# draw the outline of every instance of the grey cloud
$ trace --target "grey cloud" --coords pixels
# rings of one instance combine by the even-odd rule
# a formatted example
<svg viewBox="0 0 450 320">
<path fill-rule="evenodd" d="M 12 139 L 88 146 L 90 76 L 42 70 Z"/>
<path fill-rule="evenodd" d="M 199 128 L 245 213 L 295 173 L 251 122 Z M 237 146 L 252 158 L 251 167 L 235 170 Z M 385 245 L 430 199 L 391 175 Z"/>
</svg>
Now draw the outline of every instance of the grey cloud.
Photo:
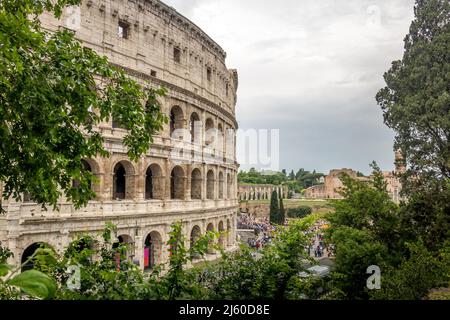
<svg viewBox="0 0 450 320">
<path fill-rule="evenodd" d="M 325 171 L 337 167 L 349 167 L 366 172 L 371 161 L 376 159 L 384 170 L 393 168 L 393 134 L 383 123 L 382 114 L 374 99 L 378 90 L 384 86 L 383 75 L 393 61 L 401 58 L 403 51 L 403 40 L 413 17 L 414 0 L 301 0 L 262 1 L 258 0 L 167 0 L 167 2 L 202 28 L 228 52 L 227 65 L 238 69 L 240 81 L 238 96 L 237 117 L 241 128 L 281 128 L 281 167 L 288 169 L 301 167 Z"/>
</svg>

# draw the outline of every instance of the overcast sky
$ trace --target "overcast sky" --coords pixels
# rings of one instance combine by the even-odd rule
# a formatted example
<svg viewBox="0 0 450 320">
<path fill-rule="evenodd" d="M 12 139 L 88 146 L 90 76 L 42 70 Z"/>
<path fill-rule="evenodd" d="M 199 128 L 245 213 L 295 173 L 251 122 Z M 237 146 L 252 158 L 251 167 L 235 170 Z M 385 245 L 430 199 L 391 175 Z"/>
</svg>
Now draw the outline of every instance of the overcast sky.
<svg viewBox="0 0 450 320">
<path fill-rule="evenodd" d="M 227 67 L 238 69 L 239 79 L 237 118 L 241 129 L 280 129 L 280 168 L 293 169 L 303 168 L 323 172 L 336 168 L 352 168 L 366 173 L 370 171 L 368 165 L 375 159 L 384 170 L 393 170 L 393 133 L 383 124 L 382 113 L 375 100 L 376 92 L 384 86 L 383 75 L 389 68 L 392 61 L 402 58 L 403 40 L 408 31 L 413 15 L 414 0 L 283 0 L 271 1 L 249 0 L 164 0 L 203 29 L 227 52 Z M 242 169 L 248 169 L 249 165 L 242 163 Z"/>
</svg>

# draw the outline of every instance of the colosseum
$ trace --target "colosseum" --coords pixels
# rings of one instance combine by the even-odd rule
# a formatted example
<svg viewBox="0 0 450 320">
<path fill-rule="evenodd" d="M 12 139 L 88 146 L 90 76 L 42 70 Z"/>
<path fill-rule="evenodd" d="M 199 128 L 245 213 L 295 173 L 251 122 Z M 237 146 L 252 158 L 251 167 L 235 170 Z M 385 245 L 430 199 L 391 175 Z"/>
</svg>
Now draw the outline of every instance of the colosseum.
<svg viewBox="0 0 450 320">
<path fill-rule="evenodd" d="M 113 65 L 123 68 L 129 76 L 145 86 L 167 88 L 168 94 L 159 102 L 170 120 L 164 130 L 156 136 L 149 152 L 137 162 L 130 161 L 122 144 L 126 131 L 112 121 L 99 125 L 111 158 L 85 159 L 84 164 L 100 181 L 91 187 L 98 197 L 82 210 L 75 210 L 72 204 L 61 198 L 58 211 L 46 211 L 25 197 L 23 202 L 5 201 L 1 204 L 7 213 L 0 216 L 0 241 L 14 252 L 14 264 L 23 261 L 41 244 L 48 244 L 59 252 L 80 235 L 97 234 L 103 230 L 106 222 L 112 222 L 118 227 L 117 240 L 130 244 L 129 258 L 145 270 L 150 270 L 156 265 L 167 261 L 169 256 L 167 243 L 172 224 L 181 220 L 187 241 L 192 243 L 200 235 L 213 230 L 222 232 L 218 242 L 225 250 L 233 250 L 236 245 L 236 215 L 238 210 L 237 171 L 235 134 L 237 127 L 235 116 L 238 82 L 237 70 L 226 69 L 226 52 L 197 26 L 172 8 L 157 0 L 86 0 L 77 8 L 70 8 L 59 21 L 48 14 L 41 17 L 43 27 L 52 32 L 61 27 L 72 29 L 84 45 L 107 57 Z M 209 258 L 214 259 L 217 253 L 211 252 Z"/>
</svg>

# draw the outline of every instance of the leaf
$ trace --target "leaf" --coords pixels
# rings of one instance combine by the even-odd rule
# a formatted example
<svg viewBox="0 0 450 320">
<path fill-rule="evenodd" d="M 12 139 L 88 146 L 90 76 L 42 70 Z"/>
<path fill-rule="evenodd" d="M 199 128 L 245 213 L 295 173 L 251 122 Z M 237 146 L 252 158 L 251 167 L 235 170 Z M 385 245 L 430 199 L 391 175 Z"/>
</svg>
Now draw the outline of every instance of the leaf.
<svg viewBox="0 0 450 320">
<path fill-rule="evenodd" d="M 57 258 L 55 257 L 55 253 L 52 249 L 48 248 L 40 248 L 36 250 L 36 259 L 39 260 L 41 264 L 43 264 L 47 266 L 56 265 L 57 263 Z"/>
<path fill-rule="evenodd" d="M 0 277 L 6 276 L 9 272 L 10 271 L 12 270 L 12 266 L 4 264 L 0 264 Z"/>
<path fill-rule="evenodd" d="M 43 273 L 35 270 L 30 270 L 22 273 L 7 282 L 7 284 L 18 287 L 22 290 L 29 295 L 40 298 L 45 299 L 50 299 L 55 296 L 56 287 L 54 281 L 49 277 Z"/>
</svg>

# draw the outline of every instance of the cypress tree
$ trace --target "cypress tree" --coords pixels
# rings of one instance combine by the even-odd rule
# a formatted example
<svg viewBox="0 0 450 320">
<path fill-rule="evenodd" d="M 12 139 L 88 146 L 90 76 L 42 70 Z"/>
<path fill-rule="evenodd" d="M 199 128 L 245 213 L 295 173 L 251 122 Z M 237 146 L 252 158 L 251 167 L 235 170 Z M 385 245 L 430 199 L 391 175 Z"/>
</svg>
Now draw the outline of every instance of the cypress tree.
<svg viewBox="0 0 450 320">
<path fill-rule="evenodd" d="M 278 195 L 276 191 L 273 191 L 271 198 L 270 211 L 270 222 L 273 224 L 278 224 L 279 218 L 279 212 Z"/>
<path fill-rule="evenodd" d="M 280 225 L 284 225 L 285 221 L 285 217 L 286 217 L 283 201 L 283 200 L 280 196 L 279 216 L 279 223 Z"/>
</svg>

